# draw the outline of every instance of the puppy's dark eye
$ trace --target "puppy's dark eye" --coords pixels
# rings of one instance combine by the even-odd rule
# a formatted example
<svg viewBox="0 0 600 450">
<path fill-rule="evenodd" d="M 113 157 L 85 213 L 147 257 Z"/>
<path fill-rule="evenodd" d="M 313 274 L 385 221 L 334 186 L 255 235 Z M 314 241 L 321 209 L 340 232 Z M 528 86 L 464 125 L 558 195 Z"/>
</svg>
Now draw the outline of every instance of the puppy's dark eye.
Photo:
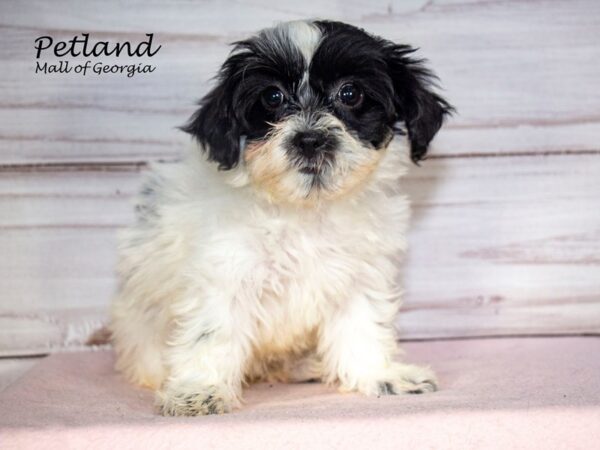
<svg viewBox="0 0 600 450">
<path fill-rule="evenodd" d="M 284 95 L 282 91 L 275 87 L 269 87 L 263 92 L 262 97 L 262 101 L 264 105 L 267 109 L 272 109 L 270 110 L 276 109 L 283 104 L 284 99 Z"/>
<path fill-rule="evenodd" d="M 349 107 L 356 107 L 361 103 L 363 96 L 362 90 L 356 85 L 352 83 L 345 83 L 340 89 L 338 93 L 338 97 L 341 102 L 345 105 Z"/>
</svg>

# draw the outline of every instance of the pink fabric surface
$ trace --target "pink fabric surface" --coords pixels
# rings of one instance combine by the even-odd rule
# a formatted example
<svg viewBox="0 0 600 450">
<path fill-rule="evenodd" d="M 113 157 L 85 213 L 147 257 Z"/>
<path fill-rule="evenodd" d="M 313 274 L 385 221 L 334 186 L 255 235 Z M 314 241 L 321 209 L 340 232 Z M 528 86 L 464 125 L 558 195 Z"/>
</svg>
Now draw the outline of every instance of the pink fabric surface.
<svg viewBox="0 0 600 450">
<path fill-rule="evenodd" d="M 320 384 L 255 385 L 245 391 L 246 407 L 229 415 L 186 418 L 166 418 L 154 414 L 152 393 L 127 385 L 112 369 L 113 357 L 110 352 L 57 354 L 44 359 L 16 383 L 0 394 L 0 448 L 108 448 L 112 449 L 205 448 L 372 448 L 461 448 L 550 448 L 589 449 L 600 448 L 600 338 L 582 338 L 516 338 L 444 341 L 403 344 L 408 361 L 432 364 L 440 379 L 440 392 L 418 396 L 399 396 L 367 398 L 357 394 L 341 394 Z"/>
</svg>

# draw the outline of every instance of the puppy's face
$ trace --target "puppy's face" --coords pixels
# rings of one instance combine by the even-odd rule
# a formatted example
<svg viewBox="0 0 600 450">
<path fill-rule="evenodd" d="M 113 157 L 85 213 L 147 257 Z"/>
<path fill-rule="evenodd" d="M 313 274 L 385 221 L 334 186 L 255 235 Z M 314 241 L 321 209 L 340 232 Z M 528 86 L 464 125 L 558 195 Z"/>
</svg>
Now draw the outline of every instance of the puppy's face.
<svg viewBox="0 0 600 450">
<path fill-rule="evenodd" d="M 424 156 L 429 143 L 441 125 L 445 114 L 450 111 L 450 106 L 429 88 L 431 75 L 418 61 L 410 58 L 413 49 L 372 36 L 357 28 L 342 23 L 318 22 L 290 22 L 263 31 L 248 40 L 238 42 L 220 72 L 218 85 L 201 101 L 201 107 L 183 129 L 192 134 L 201 142 L 210 159 L 218 163 L 221 169 L 230 169 L 239 164 L 246 170 L 251 183 L 275 201 L 298 203 L 311 203 L 318 199 L 332 199 L 348 193 L 360 186 L 376 169 L 395 133 L 408 133 L 411 144 L 411 158 L 416 162 Z"/>
</svg>

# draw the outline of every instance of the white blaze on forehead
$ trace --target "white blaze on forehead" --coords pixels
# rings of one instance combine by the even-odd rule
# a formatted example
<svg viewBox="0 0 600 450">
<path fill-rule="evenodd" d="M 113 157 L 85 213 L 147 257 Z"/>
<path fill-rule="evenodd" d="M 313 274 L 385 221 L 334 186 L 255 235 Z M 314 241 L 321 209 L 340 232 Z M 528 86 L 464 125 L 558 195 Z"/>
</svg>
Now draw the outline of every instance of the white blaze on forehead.
<svg viewBox="0 0 600 450">
<path fill-rule="evenodd" d="M 318 27 L 312 23 L 307 21 L 293 21 L 283 24 L 290 39 L 301 52 L 305 60 L 307 68 L 310 63 L 312 57 L 316 50 L 321 38 L 321 33 Z"/>
<path fill-rule="evenodd" d="M 309 91 L 308 87 L 309 73 L 309 69 L 310 63 L 322 37 L 320 29 L 313 23 L 309 21 L 292 21 L 284 24 L 286 34 L 290 40 L 299 50 L 303 56 L 306 66 L 298 87 L 298 94 L 301 99 L 308 99 Z"/>
</svg>

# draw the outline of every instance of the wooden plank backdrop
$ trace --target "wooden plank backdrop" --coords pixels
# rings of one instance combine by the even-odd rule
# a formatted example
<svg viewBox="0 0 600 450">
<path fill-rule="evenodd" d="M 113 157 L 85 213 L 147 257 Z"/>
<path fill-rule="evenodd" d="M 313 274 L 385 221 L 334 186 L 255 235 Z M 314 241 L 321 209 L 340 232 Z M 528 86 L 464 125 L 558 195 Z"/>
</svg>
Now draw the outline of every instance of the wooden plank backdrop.
<svg viewBox="0 0 600 450">
<path fill-rule="evenodd" d="M 115 288 L 114 272 L 116 232 L 132 220 L 131 200 L 147 161 L 176 158 L 189 139 L 176 129 L 194 110 L 194 101 L 210 88 L 210 80 L 229 50 L 226 44 L 280 20 L 321 17 L 347 21 L 394 40 L 419 46 L 441 79 L 445 94 L 459 110 L 436 139 L 430 160 L 414 170 L 405 183 L 414 203 L 414 218 L 403 276 L 406 288 L 405 308 L 398 321 L 403 339 L 525 334 L 600 333 L 600 5 L 597 1 L 515 1 L 477 0 L 296 2 L 292 0 L 216 1 L 150 1 L 3 0 L 0 4 L 0 281 L 0 355 L 33 354 L 101 342 L 107 307 Z M 151 61 L 157 71 L 128 78 L 122 75 L 35 74 L 34 39 L 44 34 L 65 40 L 84 32 L 99 40 L 140 40 L 151 31 L 163 48 Z"/>
</svg>

